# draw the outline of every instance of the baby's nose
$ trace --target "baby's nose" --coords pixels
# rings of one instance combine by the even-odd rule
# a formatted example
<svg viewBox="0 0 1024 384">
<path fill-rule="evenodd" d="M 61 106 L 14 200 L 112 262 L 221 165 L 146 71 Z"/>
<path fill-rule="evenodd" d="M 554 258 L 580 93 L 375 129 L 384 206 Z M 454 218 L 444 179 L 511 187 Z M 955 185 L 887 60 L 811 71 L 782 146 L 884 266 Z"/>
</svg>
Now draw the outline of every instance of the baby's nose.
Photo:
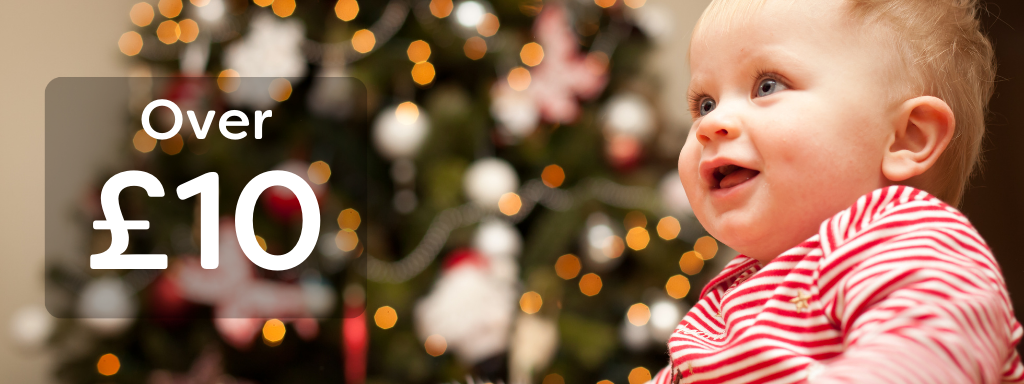
<svg viewBox="0 0 1024 384">
<path fill-rule="evenodd" d="M 720 115 L 712 117 L 710 114 L 703 118 L 698 127 L 696 134 L 698 140 L 702 145 L 706 146 L 713 141 L 727 140 L 737 138 L 742 133 L 741 125 L 737 118 L 726 115 Z"/>
</svg>

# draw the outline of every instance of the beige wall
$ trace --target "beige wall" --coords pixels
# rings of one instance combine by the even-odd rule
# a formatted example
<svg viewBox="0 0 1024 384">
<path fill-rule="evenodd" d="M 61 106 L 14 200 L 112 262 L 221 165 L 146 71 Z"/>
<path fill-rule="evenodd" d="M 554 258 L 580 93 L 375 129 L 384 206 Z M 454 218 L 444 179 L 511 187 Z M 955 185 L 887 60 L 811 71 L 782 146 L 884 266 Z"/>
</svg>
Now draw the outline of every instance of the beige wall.
<svg viewBox="0 0 1024 384">
<path fill-rule="evenodd" d="M 0 117 L 0 179 L 3 187 L 0 191 L 0 254 L 4 263 L 0 267 L 0 369 L 5 383 L 43 383 L 52 381 L 49 360 L 43 351 L 25 350 L 12 343 L 10 319 L 13 312 L 22 306 L 43 303 L 43 222 L 44 96 L 45 87 L 52 78 L 64 76 L 124 76 L 129 60 L 118 51 L 117 39 L 131 27 L 128 11 L 133 2 L 128 0 L 104 1 L 6 1 L 0 16 L 0 36 L 4 36 L 0 64 Z"/>
</svg>

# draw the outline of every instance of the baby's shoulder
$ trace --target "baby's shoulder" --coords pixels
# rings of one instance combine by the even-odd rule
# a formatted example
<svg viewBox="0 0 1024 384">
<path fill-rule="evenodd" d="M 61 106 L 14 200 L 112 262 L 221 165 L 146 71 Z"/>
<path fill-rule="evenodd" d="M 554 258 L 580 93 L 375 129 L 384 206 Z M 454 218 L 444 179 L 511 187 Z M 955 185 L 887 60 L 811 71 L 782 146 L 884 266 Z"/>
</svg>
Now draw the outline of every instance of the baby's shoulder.
<svg viewBox="0 0 1024 384">
<path fill-rule="evenodd" d="M 999 268 L 987 244 L 965 216 L 954 208 L 923 191 L 904 186 L 893 186 L 880 189 L 861 197 L 855 204 L 822 223 L 819 233 L 822 251 L 819 269 L 834 275 L 853 270 L 884 268 L 896 271 L 908 271 L 922 269 L 942 270 L 959 269 L 965 272 L 973 271 L 984 275 L 999 274 Z"/>
</svg>

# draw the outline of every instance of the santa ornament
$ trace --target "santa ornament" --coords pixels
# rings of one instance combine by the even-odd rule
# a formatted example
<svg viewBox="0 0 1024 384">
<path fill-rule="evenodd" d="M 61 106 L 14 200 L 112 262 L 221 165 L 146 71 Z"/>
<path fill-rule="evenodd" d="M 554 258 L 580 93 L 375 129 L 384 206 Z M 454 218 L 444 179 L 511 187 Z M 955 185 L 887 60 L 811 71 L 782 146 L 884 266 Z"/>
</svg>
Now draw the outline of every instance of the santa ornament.
<svg viewBox="0 0 1024 384">
<path fill-rule="evenodd" d="M 503 353 L 508 347 L 510 329 L 516 306 L 517 294 L 513 284 L 503 279 L 494 278 L 488 258 L 471 249 L 462 249 L 451 252 L 444 262 L 440 278 L 435 284 L 431 292 L 418 303 L 414 310 L 415 328 L 421 339 L 425 341 L 432 337 L 439 336 L 447 343 L 447 348 L 464 364 L 471 366 Z"/>
</svg>

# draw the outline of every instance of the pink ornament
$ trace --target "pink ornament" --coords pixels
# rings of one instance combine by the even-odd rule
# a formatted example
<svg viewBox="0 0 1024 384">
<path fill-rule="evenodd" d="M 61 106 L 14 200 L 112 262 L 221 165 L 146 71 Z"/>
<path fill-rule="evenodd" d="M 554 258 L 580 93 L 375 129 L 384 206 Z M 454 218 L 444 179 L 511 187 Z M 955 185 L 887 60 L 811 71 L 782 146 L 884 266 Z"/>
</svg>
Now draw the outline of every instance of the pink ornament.
<svg viewBox="0 0 1024 384">
<path fill-rule="evenodd" d="M 531 79 L 528 87 L 522 91 L 514 91 L 506 81 L 498 81 L 492 93 L 496 103 L 514 97 L 513 92 L 523 92 L 529 97 L 540 111 L 540 116 L 544 121 L 556 123 L 573 123 L 580 115 L 579 100 L 589 100 L 599 95 L 607 83 L 607 72 L 603 66 L 596 66 L 589 64 L 586 56 L 580 52 L 577 38 L 570 25 L 564 8 L 556 3 L 546 4 L 534 25 L 534 35 L 544 51 L 544 57 L 540 64 L 530 69 Z"/>
</svg>

